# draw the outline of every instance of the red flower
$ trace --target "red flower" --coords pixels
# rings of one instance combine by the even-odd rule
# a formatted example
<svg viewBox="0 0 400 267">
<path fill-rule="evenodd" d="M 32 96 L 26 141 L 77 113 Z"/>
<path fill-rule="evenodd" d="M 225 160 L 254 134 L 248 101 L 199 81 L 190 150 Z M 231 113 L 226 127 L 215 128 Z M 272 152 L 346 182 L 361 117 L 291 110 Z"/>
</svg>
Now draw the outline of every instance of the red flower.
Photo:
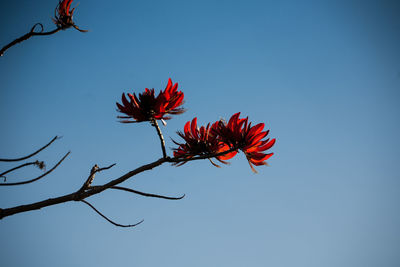
<svg viewBox="0 0 400 267">
<path fill-rule="evenodd" d="M 55 19 L 53 19 L 54 23 L 60 27 L 63 28 L 67 28 L 73 25 L 74 24 L 72 18 L 75 7 L 71 11 L 70 8 L 71 4 L 73 0 L 62 0 L 61 2 L 60 0 L 55 10 Z"/>
<path fill-rule="evenodd" d="M 167 120 L 171 118 L 165 114 L 180 114 L 184 112 L 184 108 L 179 108 L 183 103 L 184 93 L 177 90 L 178 86 L 178 83 L 173 84 L 171 79 L 169 79 L 167 86 L 163 92 L 162 90 L 156 98 L 154 90 L 146 88 L 144 93 L 141 94 L 137 97 L 135 93 L 132 94 L 128 93 L 129 101 L 123 93 L 122 95 L 122 104 L 116 103 L 119 112 L 126 114 L 128 116 L 118 116 L 119 119 L 128 119 L 119 121 L 125 123 L 139 122 L 143 121 L 162 120 L 162 119 Z"/>
<path fill-rule="evenodd" d="M 184 139 L 185 143 L 181 144 L 174 141 L 173 142 L 180 147 L 174 149 L 173 153 L 175 158 L 182 158 L 189 159 L 197 155 L 212 155 L 224 151 L 225 145 L 219 140 L 217 135 L 213 135 L 211 130 L 210 123 L 205 127 L 201 125 L 200 130 L 197 125 L 197 118 L 193 118 L 192 122 L 189 121 L 185 124 L 183 133 L 178 131 L 177 134 Z M 228 164 L 220 157 L 216 157 L 221 163 Z M 213 162 L 209 159 L 211 163 L 215 166 L 220 167 Z M 178 164 L 178 166 L 182 165 L 187 162 L 182 162 Z"/>
<path fill-rule="evenodd" d="M 235 113 L 230 119 L 228 123 L 221 120 L 217 122 L 213 126 L 213 133 L 219 136 L 220 140 L 226 144 L 231 148 L 235 148 L 243 151 L 247 159 L 252 170 L 256 172 L 253 165 L 259 166 L 262 165 L 266 165 L 266 160 L 271 157 L 273 153 L 264 154 L 263 152 L 271 148 L 275 144 L 275 139 L 269 140 L 271 139 L 261 140 L 268 135 L 269 131 L 263 131 L 264 123 L 260 123 L 254 126 L 250 126 L 252 122 L 248 123 L 248 117 L 241 119 L 239 119 L 240 113 Z M 230 155 L 226 155 L 225 157 L 234 156 Z"/>
<path fill-rule="evenodd" d="M 55 10 L 55 18 L 53 18 L 53 21 L 59 28 L 64 29 L 71 27 L 71 26 L 78 30 L 82 32 L 87 32 L 86 30 L 82 30 L 77 27 L 73 21 L 73 15 L 75 8 L 71 9 L 70 8 L 71 5 L 73 0 L 62 0 L 61 2 L 60 0 Z"/>
</svg>

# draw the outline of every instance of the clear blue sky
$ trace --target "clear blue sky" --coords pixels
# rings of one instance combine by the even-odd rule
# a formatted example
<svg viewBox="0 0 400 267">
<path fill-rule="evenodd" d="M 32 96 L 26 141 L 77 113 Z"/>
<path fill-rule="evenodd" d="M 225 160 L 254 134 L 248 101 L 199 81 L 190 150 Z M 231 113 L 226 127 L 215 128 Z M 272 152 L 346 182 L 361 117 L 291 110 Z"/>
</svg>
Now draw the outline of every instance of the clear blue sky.
<svg viewBox="0 0 400 267">
<path fill-rule="evenodd" d="M 170 76 L 185 94 L 187 112 L 171 120 L 163 130 L 169 147 L 173 146 L 170 138 L 196 115 L 201 124 L 229 117 L 238 110 L 255 122 L 265 122 L 277 141 L 268 167 L 258 167 L 259 174 L 253 175 L 242 153 L 231 161 L 232 165 L 217 169 L 206 161 L 190 163 L 178 168 L 165 165 L 135 177 L 123 185 L 147 192 L 176 196 L 186 192 L 186 197 L 179 201 L 150 199 L 112 190 L 88 199 L 112 219 L 125 224 L 145 220 L 139 227 L 131 229 L 115 228 L 82 203 L 67 203 L 6 218 L 0 221 L 0 260 L 2 266 L 218 266 L 374 267 L 400 267 L 400 176 L 398 171 L 400 142 L 399 112 L 400 88 L 400 5 L 398 1 L 81 1 L 75 12 L 75 23 L 90 33 L 67 30 L 48 37 L 36 37 L 10 49 L 0 61 L 0 157 L 13 157 L 28 153 L 57 135 L 64 137 L 37 157 L 52 165 L 69 149 L 73 153 L 55 173 L 33 184 L 10 188 L 0 188 L 0 207 L 4 208 L 46 199 L 75 191 L 81 186 L 95 162 L 101 166 L 118 163 L 113 169 L 98 175 L 94 183 L 100 184 L 162 156 L 155 130 L 146 124 L 125 125 L 117 123 L 115 102 L 120 100 L 121 92 L 141 92 L 145 87 L 163 89 Z M 0 11 L 0 47 L 23 34 L 36 22 L 42 22 L 47 30 L 55 28 L 50 19 L 58 0 L 34 1 L 3 0 Z M 39 170 L 29 169 L 8 177 L 8 181 L 40 174 Z M 1 163 L 2 171 L 11 165 Z"/>
</svg>

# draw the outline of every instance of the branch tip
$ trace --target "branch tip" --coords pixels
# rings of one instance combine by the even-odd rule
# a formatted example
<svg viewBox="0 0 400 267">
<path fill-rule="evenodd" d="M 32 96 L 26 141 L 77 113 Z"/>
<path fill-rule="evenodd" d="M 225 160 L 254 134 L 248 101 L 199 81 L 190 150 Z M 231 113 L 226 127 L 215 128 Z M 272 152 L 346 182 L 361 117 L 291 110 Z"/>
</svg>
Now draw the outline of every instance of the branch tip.
<svg viewBox="0 0 400 267">
<path fill-rule="evenodd" d="M 112 189 L 124 191 L 140 195 L 148 197 L 158 198 L 172 200 L 179 200 L 185 197 L 185 194 L 179 197 L 171 197 L 160 195 L 149 193 L 147 193 L 136 190 L 129 188 L 117 186 L 111 186 L 110 188 Z"/>
<path fill-rule="evenodd" d="M 113 221 L 103 214 L 98 210 L 91 204 L 85 200 L 83 198 L 81 201 L 90 207 L 98 214 L 112 224 L 119 227 L 134 227 L 140 224 L 144 221 L 143 219 L 137 223 L 133 224 L 124 225 L 117 223 Z"/>
<path fill-rule="evenodd" d="M 6 162 L 21 161 L 30 158 L 39 153 L 45 149 L 52 144 L 55 140 L 60 139 L 60 137 L 56 136 L 51 140 L 51 141 L 42 147 L 40 148 L 36 151 L 26 156 L 18 158 L 12 159 L 4 159 L 0 158 L 0 161 Z"/>
</svg>

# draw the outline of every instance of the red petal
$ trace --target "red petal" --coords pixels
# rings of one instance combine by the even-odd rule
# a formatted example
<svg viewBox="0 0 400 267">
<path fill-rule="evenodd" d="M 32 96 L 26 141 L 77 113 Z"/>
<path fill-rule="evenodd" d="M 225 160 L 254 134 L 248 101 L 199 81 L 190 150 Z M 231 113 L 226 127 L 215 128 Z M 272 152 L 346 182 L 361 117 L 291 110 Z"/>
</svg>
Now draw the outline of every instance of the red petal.
<svg viewBox="0 0 400 267">
<path fill-rule="evenodd" d="M 117 102 L 116 104 L 118 108 L 121 112 L 125 112 L 122 110 L 126 110 L 124 108 L 124 106 L 123 106 Z"/>
<path fill-rule="evenodd" d="M 275 138 L 273 139 L 264 145 L 257 148 L 259 149 L 256 150 L 260 151 L 264 151 L 267 150 L 272 147 L 275 143 L 276 139 Z"/>
<path fill-rule="evenodd" d="M 190 121 L 189 121 L 185 124 L 184 128 L 184 132 L 186 136 L 190 135 Z"/>
<path fill-rule="evenodd" d="M 169 87 L 170 89 L 172 85 L 172 81 L 170 77 L 168 80 L 167 86 L 165 90 L 169 90 Z"/>
<path fill-rule="evenodd" d="M 240 115 L 240 112 L 237 113 L 234 114 L 234 116 L 233 114 L 228 123 L 228 126 L 227 127 L 232 130 L 233 130 L 233 126 L 237 121 Z"/>
<path fill-rule="evenodd" d="M 198 139 L 198 135 L 197 122 L 197 117 L 195 117 L 192 121 L 191 126 L 192 136 L 196 139 Z"/>
<path fill-rule="evenodd" d="M 257 134 L 262 131 L 265 125 L 264 123 L 260 123 L 254 126 L 249 130 L 247 135 L 250 136 Z"/>
<path fill-rule="evenodd" d="M 130 105 L 129 101 L 127 100 L 125 95 L 123 92 L 122 97 L 122 102 L 125 107 L 129 107 Z"/>
<path fill-rule="evenodd" d="M 259 133 L 255 135 L 247 140 L 246 141 L 246 147 L 249 147 L 254 146 L 263 138 L 268 134 L 266 132 L 262 132 L 260 133 Z"/>
<path fill-rule="evenodd" d="M 262 155 L 258 155 L 256 156 L 255 154 L 251 154 L 250 158 L 252 162 L 252 163 L 256 164 L 265 165 L 260 163 L 263 163 L 270 158 L 273 154 L 273 153 L 268 154 L 264 154 L 260 153 Z"/>
</svg>

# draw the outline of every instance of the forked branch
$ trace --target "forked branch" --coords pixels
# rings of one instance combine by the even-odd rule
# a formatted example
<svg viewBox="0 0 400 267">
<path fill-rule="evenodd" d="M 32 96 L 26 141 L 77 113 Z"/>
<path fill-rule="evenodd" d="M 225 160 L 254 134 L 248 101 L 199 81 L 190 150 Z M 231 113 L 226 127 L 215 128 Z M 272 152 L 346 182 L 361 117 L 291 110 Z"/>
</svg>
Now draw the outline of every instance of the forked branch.
<svg viewBox="0 0 400 267">
<path fill-rule="evenodd" d="M 38 202 L 4 209 L 0 209 L 0 219 L 5 217 L 24 212 L 40 209 L 45 207 L 63 203 L 71 201 L 80 201 L 93 195 L 100 193 L 121 183 L 138 174 L 152 169 L 161 165 L 165 163 L 176 163 L 185 162 L 203 159 L 211 158 L 224 155 L 233 151 L 235 149 L 231 149 L 220 153 L 209 155 L 205 155 L 194 157 L 189 159 L 171 158 L 169 157 L 165 158 L 161 158 L 151 163 L 146 164 L 131 171 L 105 184 L 100 186 L 90 187 L 83 192 L 79 190 L 70 194 L 54 198 L 52 198 Z"/>
<path fill-rule="evenodd" d="M 28 180 L 20 182 L 8 183 L 0 183 L 0 186 L 12 186 L 26 184 L 34 182 L 41 179 L 49 174 L 59 166 L 65 159 L 70 153 L 71 152 L 69 152 L 65 154 L 61 160 L 56 163 L 52 168 L 43 174 L 35 178 Z"/>
<path fill-rule="evenodd" d="M 101 172 L 101 171 L 109 169 L 116 165 L 115 163 L 107 167 L 99 168 L 97 164 L 95 164 L 92 168 L 90 172 L 90 174 L 88 178 L 84 184 L 82 186 L 79 191 L 80 192 L 82 192 L 88 189 L 91 185 L 95 177 L 95 175 L 97 172 Z"/>
</svg>

